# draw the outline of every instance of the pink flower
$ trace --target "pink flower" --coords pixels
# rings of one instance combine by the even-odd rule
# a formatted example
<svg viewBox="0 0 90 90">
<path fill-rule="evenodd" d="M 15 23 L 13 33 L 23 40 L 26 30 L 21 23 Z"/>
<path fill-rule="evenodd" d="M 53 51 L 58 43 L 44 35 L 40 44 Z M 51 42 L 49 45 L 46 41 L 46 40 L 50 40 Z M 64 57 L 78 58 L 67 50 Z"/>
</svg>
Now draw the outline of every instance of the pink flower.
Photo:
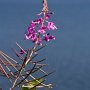
<svg viewBox="0 0 90 90">
<path fill-rule="evenodd" d="M 46 32 L 46 26 L 41 26 L 39 30 L 37 31 L 41 34 L 45 34 Z"/>
<path fill-rule="evenodd" d="M 34 34 L 33 34 L 31 38 L 32 42 L 36 42 L 38 37 Z"/>
<path fill-rule="evenodd" d="M 38 38 L 38 40 L 37 44 L 40 46 L 42 46 L 42 38 Z"/>
<path fill-rule="evenodd" d="M 55 40 L 55 37 L 53 36 L 49 36 L 49 39 L 51 39 Z"/>
<path fill-rule="evenodd" d="M 25 51 L 21 49 L 20 52 L 21 55 L 25 53 Z"/>
<path fill-rule="evenodd" d="M 54 25 L 54 23 L 53 22 L 48 22 L 48 26 L 46 27 L 50 30 L 54 30 L 58 28 Z"/>
<path fill-rule="evenodd" d="M 46 20 L 50 18 L 50 15 L 46 14 L 45 18 Z"/>
<path fill-rule="evenodd" d="M 44 40 L 47 42 L 51 40 L 55 40 L 55 38 L 52 34 L 51 36 L 48 34 L 47 33 L 44 37 Z"/>
<path fill-rule="evenodd" d="M 25 34 L 25 39 L 28 40 L 31 38 L 31 35 L 27 34 L 29 35 Z"/>
<path fill-rule="evenodd" d="M 46 36 L 45 34 L 44 39 L 47 43 L 49 40 L 50 40 L 47 34 Z"/>
<path fill-rule="evenodd" d="M 41 24 L 42 22 L 42 18 L 40 18 L 35 20 L 32 22 L 36 24 Z"/>
<path fill-rule="evenodd" d="M 36 27 L 35 26 L 35 24 L 32 20 L 32 24 L 31 22 L 30 26 L 32 28 Z"/>
<path fill-rule="evenodd" d="M 26 40 L 30 40 L 34 43 L 35 43 L 40 46 L 42 45 L 43 41 L 43 40 L 47 42 L 49 42 L 51 40 L 55 40 L 55 37 L 51 35 L 50 34 L 48 30 L 54 30 L 58 28 L 54 25 L 54 23 L 53 22 L 49 22 L 48 19 L 49 19 L 51 14 L 54 14 L 52 12 L 48 13 L 50 12 L 47 12 L 44 18 L 39 18 L 35 20 L 33 20 L 30 24 L 30 25 L 27 30 L 25 34 L 25 36 Z"/>
</svg>

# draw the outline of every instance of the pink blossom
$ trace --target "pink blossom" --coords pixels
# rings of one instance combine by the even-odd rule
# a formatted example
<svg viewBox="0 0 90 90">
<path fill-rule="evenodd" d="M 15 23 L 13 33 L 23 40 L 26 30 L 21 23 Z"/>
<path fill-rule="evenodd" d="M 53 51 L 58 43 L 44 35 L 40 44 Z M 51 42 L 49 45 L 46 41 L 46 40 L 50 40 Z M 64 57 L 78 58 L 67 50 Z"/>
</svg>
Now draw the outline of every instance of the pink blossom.
<svg viewBox="0 0 90 90">
<path fill-rule="evenodd" d="M 34 33 L 31 38 L 32 42 L 36 42 L 37 41 L 37 37 Z"/>
<path fill-rule="evenodd" d="M 46 20 L 50 18 L 50 15 L 48 14 L 46 14 L 45 18 Z"/>
<path fill-rule="evenodd" d="M 55 38 L 52 34 L 51 36 L 47 34 L 47 35 L 44 36 L 44 40 L 47 42 L 51 40 L 55 40 Z"/>
<path fill-rule="evenodd" d="M 21 55 L 25 53 L 25 51 L 21 49 L 20 52 Z"/>
<path fill-rule="evenodd" d="M 44 17 L 45 18 L 39 18 L 37 19 L 32 21 L 29 26 L 25 34 L 25 36 L 26 40 L 30 40 L 34 43 L 36 43 L 36 44 L 41 46 L 43 42 L 41 41 L 46 41 L 47 42 L 51 40 L 55 40 L 55 37 L 52 35 L 49 34 L 51 33 L 47 30 L 54 30 L 58 28 L 54 25 L 54 23 L 53 22 L 49 22 L 48 19 L 49 19 L 51 14 L 53 14 L 53 12 L 47 12 Z M 39 13 L 41 14 L 37 14 L 40 15 L 44 13 Z"/>
<path fill-rule="evenodd" d="M 42 46 L 42 38 L 38 38 L 38 40 L 37 44 L 40 46 Z"/>
<path fill-rule="evenodd" d="M 36 24 L 41 24 L 42 22 L 42 18 L 40 18 L 35 20 L 32 22 Z"/>
<path fill-rule="evenodd" d="M 50 38 L 48 39 L 52 39 L 55 40 L 55 38 L 53 35 L 48 37 Z"/>
<path fill-rule="evenodd" d="M 50 30 L 54 30 L 58 28 L 54 25 L 54 23 L 53 22 L 48 22 L 48 26 L 46 27 Z"/>
<path fill-rule="evenodd" d="M 28 40 L 31 38 L 31 35 L 29 35 L 25 34 L 25 39 Z"/>
<path fill-rule="evenodd" d="M 30 28 L 34 28 L 35 27 L 35 23 L 32 21 L 31 25 L 30 23 Z"/>
<path fill-rule="evenodd" d="M 47 43 L 49 40 L 50 40 L 47 34 L 46 36 L 45 34 L 44 39 Z"/>
<path fill-rule="evenodd" d="M 37 31 L 41 34 L 45 34 L 46 32 L 46 28 L 48 27 L 44 26 L 41 26 L 39 30 Z"/>
</svg>

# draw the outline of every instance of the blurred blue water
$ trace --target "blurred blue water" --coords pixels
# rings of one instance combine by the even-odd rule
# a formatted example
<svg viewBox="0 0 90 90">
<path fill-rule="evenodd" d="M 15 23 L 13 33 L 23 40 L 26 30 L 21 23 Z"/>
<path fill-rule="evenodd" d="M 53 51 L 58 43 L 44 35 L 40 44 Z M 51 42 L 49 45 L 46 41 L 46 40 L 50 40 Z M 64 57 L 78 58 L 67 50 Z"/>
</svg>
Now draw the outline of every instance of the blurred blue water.
<svg viewBox="0 0 90 90">
<path fill-rule="evenodd" d="M 53 69 L 57 71 L 47 79 L 50 79 L 48 80 L 53 82 L 54 86 L 53 90 L 90 90 L 90 3 L 84 3 L 62 4 L 58 3 L 52 4 L 49 3 L 49 5 L 50 9 L 55 11 L 55 15 L 52 18 L 52 20 L 54 20 L 56 24 L 60 29 L 54 33 L 56 37 L 56 41 L 52 42 L 50 42 L 50 46 L 43 50 L 43 51 L 42 55 L 48 57 L 47 63 L 49 64 L 49 69 L 53 70 Z M 27 47 L 31 46 L 30 43 L 27 42 L 27 43 L 23 41 L 24 35 L 24 33 L 30 21 L 30 20 L 34 19 L 36 13 L 37 14 L 41 9 L 41 4 L 31 3 L 0 3 L 0 45 L 0 49 L 6 52 L 7 53 L 12 53 L 11 49 L 10 48 L 15 46 L 15 42 L 17 41 L 25 47 Z M 1 80 L 0 83 L 0 85 L 5 86 L 1 84 Z M 6 86 L 4 90 L 7 90 Z M 28 43 L 29 45 L 26 44 Z"/>
</svg>

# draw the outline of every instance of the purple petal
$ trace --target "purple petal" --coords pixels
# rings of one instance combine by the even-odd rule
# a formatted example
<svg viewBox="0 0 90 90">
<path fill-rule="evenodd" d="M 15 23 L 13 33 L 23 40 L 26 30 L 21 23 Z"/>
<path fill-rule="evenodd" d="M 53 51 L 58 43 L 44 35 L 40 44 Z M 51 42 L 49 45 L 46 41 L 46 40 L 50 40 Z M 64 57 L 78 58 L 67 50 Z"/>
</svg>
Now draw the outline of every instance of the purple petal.
<svg viewBox="0 0 90 90">
<path fill-rule="evenodd" d="M 49 39 L 51 39 L 55 40 L 55 37 L 54 36 L 50 36 Z"/>
<path fill-rule="evenodd" d="M 27 40 L 31 38 L 31 35 L 29 35 L 25 34 L 25 39 Z"/>
<path fill-rule="evenodd" d="M 58 28 L 54 25 L 54 23 L 53 22 L 48 22 L 48 26 L 46 27 L 50 30 L 54 30 Z"/>
<path fill-rule="evenodd" d="M 46 35 L 45 34 L 44 40 L 47 42 L 50 40 L 48 36 Z"/>
<path fill-rule="evenodd" d="M 21 55 L 25 53 L 24 50 L 21 49 L 20 52 Z"/>
</svg>

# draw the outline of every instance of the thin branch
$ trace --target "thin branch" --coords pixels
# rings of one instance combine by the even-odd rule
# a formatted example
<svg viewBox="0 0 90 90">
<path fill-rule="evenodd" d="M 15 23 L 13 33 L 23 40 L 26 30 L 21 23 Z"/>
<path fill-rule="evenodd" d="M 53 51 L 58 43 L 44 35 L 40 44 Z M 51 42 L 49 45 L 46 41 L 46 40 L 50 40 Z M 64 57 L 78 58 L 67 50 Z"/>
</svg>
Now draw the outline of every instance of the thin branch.
<svg viewBox="0 0 90 90">
<path fill-rule="evenodd" d="M 35 52 L 36 52 L 42 49 L 48 45 L 45 45 L 35 50 Z"/>
<path fill-rule="evenodd" d="M 13 47 L 12 49 L 15 53 L 17 56 L 18 58 L 19 56 L 19 59 L 23 61 L 24 59 Z"/>
<path fill-rule="evenodd" d="M 6 62 L 5 64 L 1 58 L 0 59 L 1 61 L 10 73 L 13 77 L 15 77 L 13 73 L 10 69 L 6 64 Z"/>
<path fill-rule="evenodd" d="M 33 67 L 23 80 L 22 80 L 17 84 L 13 87 L 15 87 L 19 85 L 27 78 L 28 78 L 34 69 L 36 65 L 36 63 Z"/>
</svg>

